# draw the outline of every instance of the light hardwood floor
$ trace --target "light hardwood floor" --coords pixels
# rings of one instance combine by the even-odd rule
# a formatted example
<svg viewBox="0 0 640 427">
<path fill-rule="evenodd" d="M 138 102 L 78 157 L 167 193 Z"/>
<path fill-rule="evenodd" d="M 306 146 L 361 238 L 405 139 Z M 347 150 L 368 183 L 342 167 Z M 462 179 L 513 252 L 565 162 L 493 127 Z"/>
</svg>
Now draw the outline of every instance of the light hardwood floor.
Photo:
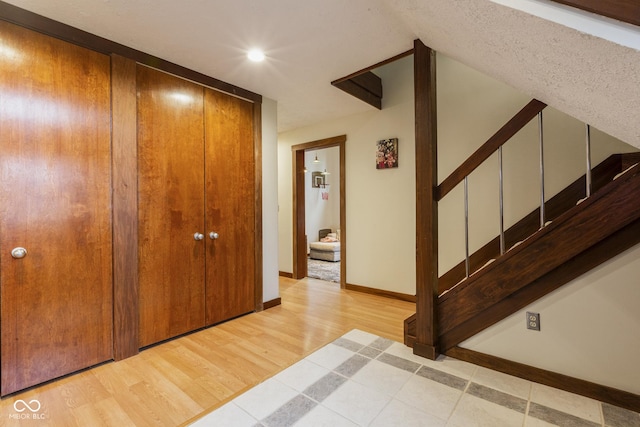
<svg viewBox="0 0 640 427">
<path fill-rule="evenodd" d="M 191 421 L 284 369 L 319 348 L 355 328 L 403 342 L 403 320 L 415 312 L 415 304 L 341 289 L 337 284 L 310 279 L 296 280 L 280 278 L 282 305 L 257 313 L 248 315 L 150 348 L 133 357 L 117 362 L 111 362 L 4 399 L 0 403 L 0 426 L 23 425 L 46 426 L 177 426 Z M 45 419 L 17 421 L 13 404 L 20 399 L 26 402 L 36 399 L 43 405 L 38 414 Z"/>
</svg>

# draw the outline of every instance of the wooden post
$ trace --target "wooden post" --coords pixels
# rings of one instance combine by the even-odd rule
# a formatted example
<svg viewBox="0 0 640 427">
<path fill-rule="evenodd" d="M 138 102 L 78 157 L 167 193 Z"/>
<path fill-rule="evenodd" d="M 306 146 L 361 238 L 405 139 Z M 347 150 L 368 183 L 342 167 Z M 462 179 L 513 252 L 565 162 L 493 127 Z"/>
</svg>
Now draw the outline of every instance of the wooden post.
<svg viewBox="0 0 640 427">
<path fill-rule="evenodd" d="M 437 315 L 436 310 L 438 286 L 438 209 L 434 194 L 437 183 L 437 143 L 436 64 L 435 51 L 427 47 L 419 40 L 415 40 L 414 45 L 415 132 L 416 168 L 416 293 L 417 297 L 416 310 L 417 317 L 414 353 L 433 360 L 439 355 L 438 340 Z"/>
</svg>

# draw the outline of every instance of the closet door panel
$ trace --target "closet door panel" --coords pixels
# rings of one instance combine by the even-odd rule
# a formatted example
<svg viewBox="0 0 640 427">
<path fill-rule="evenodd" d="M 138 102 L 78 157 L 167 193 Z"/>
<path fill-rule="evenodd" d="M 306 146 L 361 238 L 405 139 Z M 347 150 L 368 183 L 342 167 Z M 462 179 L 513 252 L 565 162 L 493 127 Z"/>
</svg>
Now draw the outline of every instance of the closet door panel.
<svg viewBox="0 0 640 427">
<path fill-rule="evenodd" d="M 206 287 L 206 298 L 207 324 L 214 324 L 254 310 L 254 258 L 255 232 L 254 228 L 255 202 L 253 106 L 250 102 L 209 89 L 205 89 L 206 203 L 207 242 Z M 217 233 L 217 239 L 210 239 L 210 232 Z"/>
<path fill-rule="evenodd" d="M 203 88 L 185 80 L 139 65 L 137 72 L 138 100 L 139 228 L 140 338 L 140 346 L 152 344 L 204 326 L 204 302 L 205 240 L 194 240 L 194 233 L 204 233 L 204 167 Z"/>
<path fill-rule="evenodd" d="M 0 21 L 1 48 L 0 55 L 0 219 L 1 353 L 1 395 L 7 394 L 112 359 L 112 261 L 110 179 L 110 64 L 107 56 Z M 12 249 L 23 246 L 27 252 L 23 258 L 12 257 Z"/>
</svg>

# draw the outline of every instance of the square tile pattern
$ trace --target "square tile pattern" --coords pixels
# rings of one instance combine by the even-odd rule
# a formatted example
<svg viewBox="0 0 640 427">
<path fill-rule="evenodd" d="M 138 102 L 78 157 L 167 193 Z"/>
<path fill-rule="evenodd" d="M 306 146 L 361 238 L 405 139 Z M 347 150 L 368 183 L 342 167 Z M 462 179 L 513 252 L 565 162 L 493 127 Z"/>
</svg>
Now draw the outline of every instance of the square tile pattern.
<svg viewBox="0 0 640 427">
<path fill-rule="evenodd" d="M 343 336 L 193 423 L 193 427 L 216 426 L 234 427 L 341 426 L 449 426 L 456 427 L 489 426 L 635 427 L 640 427 L 640 414 L 560 390 L 538 384 L 446 357 L 433 361 L 414 355 L 411 349 L 402 344 L 358 330 L 353 330 Z"/>
</svg>

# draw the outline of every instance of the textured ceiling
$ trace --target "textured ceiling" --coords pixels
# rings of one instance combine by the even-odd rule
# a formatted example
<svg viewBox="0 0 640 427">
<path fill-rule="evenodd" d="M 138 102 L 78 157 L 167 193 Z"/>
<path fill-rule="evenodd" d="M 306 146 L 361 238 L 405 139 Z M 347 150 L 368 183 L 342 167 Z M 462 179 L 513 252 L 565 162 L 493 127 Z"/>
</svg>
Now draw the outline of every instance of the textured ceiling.
<svg viewBox="0 0 640 427">
<path fill-rule="evenodd" d="M 12 4 L 151 54 L 263 95 L 278 102 L 278 130 L 283 131 L 368 110 L 372 108 L 330 85 L 331 81 L 410 49 L 418 36 L 427 45 L 512 86 L 640 148 L 640 51 L 624 47 L 486 0 L 277 0 L 194 0 L 178 2 L 171 0 L 8 0 Z M 268 59 L 260 65 L 246 61 L 245 52 L 252 47 L 262 47 Z"/>
</svg>

